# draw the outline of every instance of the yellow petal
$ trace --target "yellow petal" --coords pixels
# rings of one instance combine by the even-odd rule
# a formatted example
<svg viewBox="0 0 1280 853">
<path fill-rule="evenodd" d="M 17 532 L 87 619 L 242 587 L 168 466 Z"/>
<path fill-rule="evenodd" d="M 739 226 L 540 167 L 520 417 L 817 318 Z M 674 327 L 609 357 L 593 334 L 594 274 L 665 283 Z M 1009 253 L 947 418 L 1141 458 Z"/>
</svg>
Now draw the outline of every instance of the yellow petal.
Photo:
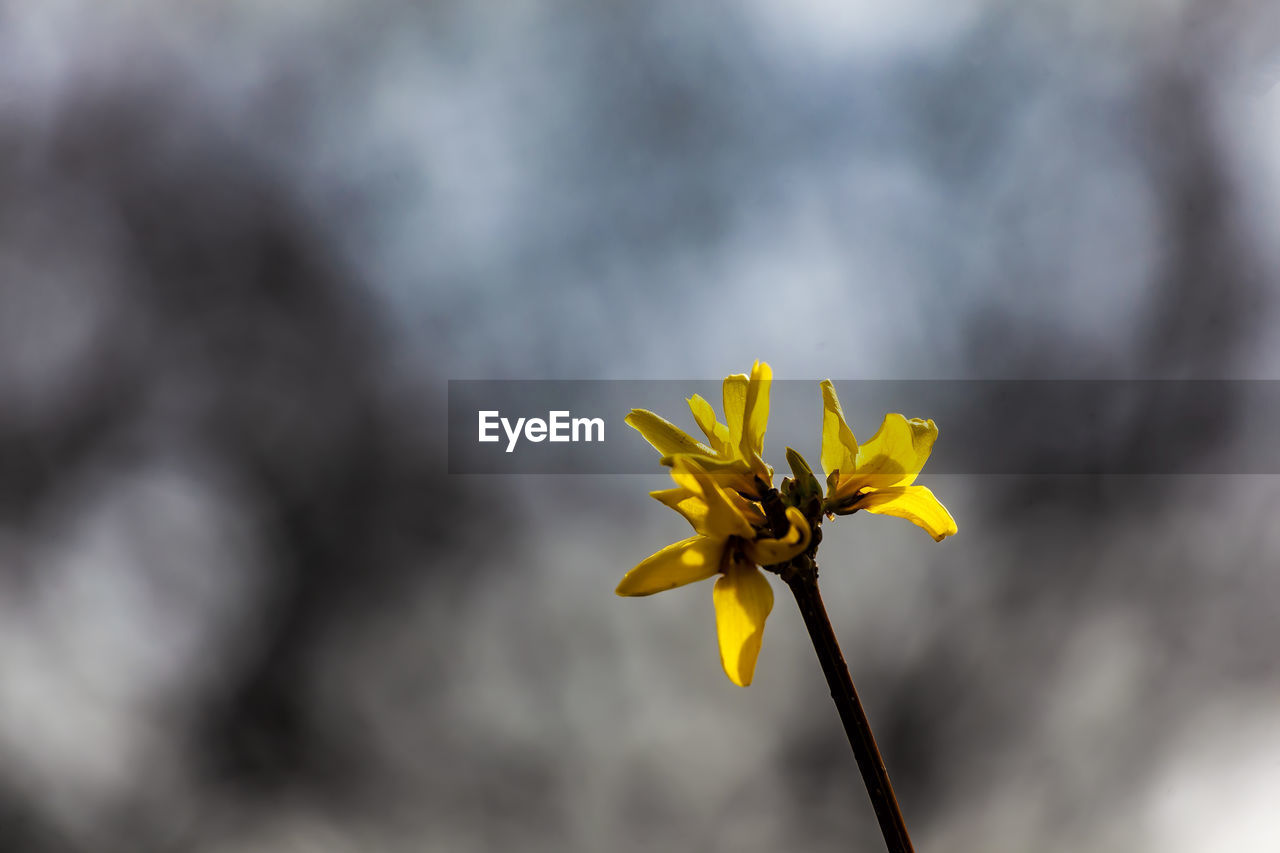
<svg viewBox="0 0 1280 853">
<path fill-rule="evenodd" d="M 701 495 L 682 487 L 668 489 L 649 492 L 650 496 L 679 513 L 686 518 L 696 531 L 701 532 L 705 525 L 708 507 Z"/>
<path fill-rule="evenodd" d="M 927 487 L 918 485 L 909 485 L 873 490 L 859 497 L 855 506 L 872 513 L 883 514 L 906 519 L 921 527 L 938 541 L 959 531 L 956 523 L 948 511 Z"/>
<path fill-rule="evenodd" d="M 731 561 L 725 575 L 717 580 L 713 592 L 722 665 L 726 674 L 735 684 L 745 687 L 751 683 L 757 658 L 761 645 L 765 621 L 773 606 L 773 594 L 769 582 L 757 568 L 749 564 Z"/>
<path fill-rule="evenodd" d="M 757 564 L 767 566 L 785 562 L 804 551 L 808 547 L 811 535 L 810 527 L 803 513 L 795 507 L 788 507 L 785 513 L 791 525 L 786 535 L 781 539 L 764 538 L 749 542 L 746 547 L 746 554 Z"/>
<path fill-rule="evenodd" d="M 729 436 L 729 431 L 727 426 L 718 422 L 712 407 L 704 398 L 696 394 L 687 399 L 695 420 L 707 438 L 710 445 L 715 452 L 722 455 L 733 456 L 732 452 L 728 451 L 727 444 Z"/>
<path fill-rule="evenodd" d="M 824 380 L 821 384 L 824 408 L 821 453 L 821 462 L 825 477 L 829 477 L 832 472 L 838 470 L 847 476 L 854 471 L 858 449 L 858 444 L 845 418 L 833 385 L 830 380 Z"/>
<path fill-rule="evenodd" d="M 685 459 L 709 474 L 725 489 L 754 495 L 755 489 L 754 476 L 746 462 L 741 459 L 726 460 L 712 456 L 707 456 L 700 454 L 677 454 L 662 457 L 660 463 L 673 468 L 678 460 Z"/>
<path fill-rule="evenodd" d="M 911 485 L 928 458 L 939 431 L 932 420 L 908 419 L 901 414 L 893 413 L 886 415 L 880 428 L 872 438 L 862 444 L 857 451 L 855 474 L 859 487 L 873 485 L 876 489 Z"/>
<path fill-rule="evenodd" d="M 749 382 L 748 376 L 741 374 L 734 374 L 725 378 L 723 385 L 723 405 L 729 437 L 729 447 L 737 457 L 741 443 Z"/>
<path fill-rule="evenodd" d="M 770 390 L 772 375 L 771 367 L 765 362 L 756 362 L 753 366 L 748 386 L 744 409 L 744 423 L 740 449 L 745 459 L 763 452 L 763 440 L 767 427 L 770 405 Z"/>
<path fill-rule="evenodd" d="M 700 519 L 701 526 L 694 524 L 699 533 L 726 538 L 732 535 L 748 538 L 754 537 L 754 531 L 750 523 L 718 482 L 687 456 L 676 456 L 674 460 L 671 474 L 677 485 L 700 497 L 706 508 L 705 514 Z"/>
<path fill-rule="evenodd" d="M 643 409 L 633 409 L 624 421 L 640 432 L 642 436 L 664 456 L 674 454 L 712 454 L 711 449 L 696 440 L 670 422 L 654 413 Z"/>
<path fill-rule="evenodd" d="M 696 532 L 710 535 L 713 528 L 708 520 L 709 510 L 707 502 L 700 492 L 695 493 L 683 487 L 649 492 L 650 496 L 679 513 L 689 522 Z M 736 511 L 742 515 L 752 527 L 765 525 L 766 521 L 763 511 L 753 503 L 742 497 L 733 491 L 726 490 L 723 494 Z"/>
<path fill-rule="evenodd" d="M 672 544 L 647 558 L 627 573 L 616 588 L 616 594 L 623 596 L 645 596 L 708 578 L 720 571 L 726 544 L 724 539 L 714 539 L 699 535 Z"/>
</svg>

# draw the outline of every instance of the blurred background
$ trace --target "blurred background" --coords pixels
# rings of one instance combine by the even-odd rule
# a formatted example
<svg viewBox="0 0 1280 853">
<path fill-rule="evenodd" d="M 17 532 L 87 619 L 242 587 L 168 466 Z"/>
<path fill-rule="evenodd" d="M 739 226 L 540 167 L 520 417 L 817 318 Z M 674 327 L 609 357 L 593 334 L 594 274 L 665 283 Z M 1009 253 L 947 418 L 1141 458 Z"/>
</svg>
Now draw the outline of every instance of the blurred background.
<svg viewBox="0 0 1280 853">
<path fill-rule="evenodd" d="M 731 686 L 718 665 L 709 583 L 638 601 L 612 595 L 624 570 L 685 532 L 684 522 L 644 495 L 661 477 L 447 477 L 444 448 L 447 379 L 716 379 L 765 358 L 782 379 L 1275 379 L 1280 371 L 1276 302 L 1280 254 L 1280 8 L 1266 0 L 719 2 L 85 2 L 0 2 L 0 849 L 17 853 L 144 851 L 875 851 L 879 834 L 798 615 L 781 586 L 752 688 Z M 931 477 L 962 531 L 939 546 L 909 524 L 861 514 L 830 524 L 821 554 L 826 600 L 921 852 L 1280 850 L 1279 484 L 1274 476 Z M 1137 399 L 1078 453 L 1120 455 L 1184 439 L 1182 425 Z M 1206 455 L 1267 439 L 1272 431 L 1220 385 L 1205 384 Z M 819 401 L 808 412 L 777 412 L 765 447 L 776 466 L 787 443 L 817 459 Z M 856 433 L 869 436 L 883 412 L 849 411 Z M 691 428 L 678 397 L 662 413 Z M 975 395 L 994 420 L 1018 415 Z"/>
</svg>

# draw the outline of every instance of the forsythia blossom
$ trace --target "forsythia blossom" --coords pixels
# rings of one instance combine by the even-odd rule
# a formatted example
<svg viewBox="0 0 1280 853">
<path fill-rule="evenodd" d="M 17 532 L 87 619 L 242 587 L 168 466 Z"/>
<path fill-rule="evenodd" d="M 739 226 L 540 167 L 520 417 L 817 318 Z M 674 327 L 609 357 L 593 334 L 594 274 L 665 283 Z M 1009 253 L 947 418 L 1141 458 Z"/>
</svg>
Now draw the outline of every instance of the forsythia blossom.
<svg viewBox="0 0 1280 853">
<path fill-rule="evenodd" d="M 788 531 L 778 539 L 763 533 L 764 515 L 746 500 L 721 486 L 709 473 L 700 469 L 693 458 L 680 456 L 674 459 L 672 474 L 678 488 L 651 493 L 654 497 L 683 514 L 697 534 L 666 547 L 640 563 L 625 575 L 615 591 L 624 596 L 645 596 L 721 574 L 712 591 L 722 663 L 725 673 L 734 683 L 744 687 L 751 682 L 766 619 L 774 605 L 771 585 L 756 566 L 783 563 L 808 548 L 811 529 L 799 509 L 787 508 Z"/>
<path fill-rule="evenodd" d="M 763 461 L 763 438 L 767 426 L 771 369 L 758 361 L 749 375 L 727 376 L 723 388 L 725 423 L 719 423 L 710 404 L 696 394 L 687 402 L 708 442 L 702 443 L 654 413 L 635 409 L 626 419 L 661 453 L 676 486 L 650 495 L 680 513 L 693 527 L 695 535 L 661 549 L 628 572 L 616 588 L 620 596 L 644 596 L 720 575 L 712 589 L 721 659 L 725 674 L 740 687 L 750 684 L 773 599 L 772 587 L 758 566 L 779 570 L 817 546 L 814 531 L 824 515 L 845 515 L 859 510 L 903 517 L 925 528 L 937 541 L 956 532 L 955 521 L 927 488 L 912 483 L 928 456 L 938 431 L 932 421 L 909 420 L 898 414 L 888 414 L 876 435 L 859 447 L 845 420 L 830 380 L 822 383 L 824 402 L 822 465 L 829 478 L 826 499 L 800 455 L 787 451 L 796 480 L 784 480 L 781 494 L 772 487 L 773 469 Z"/>
<path fill-rule="evenodd" d="M 897 413 L 886 414 L 879 430 L 860 446 L 845 419 L 831 380 L 821 382 L 824 404 L 821 462 L 828 479 L 827 512 L 842 515 L 860 510 L 904 518 L 923 528 L 937 541 L 957 532 L 956 523 L 947 510 L 927 487 L 913 483 L 928 458 L 939 431 L 932 420 L 909 419 Z"/>
<path fill-rule="evenodd" d="M 765 489 L 771 487 L 773 470 L 762 459 L 763 441 L 769 413 L 769 392 L 772 375 L 769 365 L 756 361 L 749 376 L 738 374 L 727 377 L 723 384 L 723 405 L 726 422 L 720 424 L 709 402 L 696 394 L 688 400 L 695 420 L 707 439 L 707 444 L 698 441 L 662 417 L 643 409 L 634 409 L 625 420 L 663 455 L 663 464 L 670 464 L 673 456 L 688 455 L 706 470 L 715 472 L 719 481 L 758 498 L 762 482 Z"/>
</svg>

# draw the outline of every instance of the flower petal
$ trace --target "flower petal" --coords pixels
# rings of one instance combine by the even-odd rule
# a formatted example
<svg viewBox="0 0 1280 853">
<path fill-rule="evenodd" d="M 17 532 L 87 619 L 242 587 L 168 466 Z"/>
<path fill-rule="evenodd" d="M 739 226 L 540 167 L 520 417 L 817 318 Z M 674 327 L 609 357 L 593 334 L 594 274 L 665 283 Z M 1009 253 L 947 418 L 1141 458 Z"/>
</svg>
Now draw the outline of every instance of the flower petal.
<svg viewBox="0 0 1280 853">
<path fill-rule="evenodd" d="M 766 363 L 757 361 L 753 366 L 748 385 L 744 411 L 743 431 L 739 442 L 738 451 L 741 457 L 747 461 L 753 473 L 763 481 L 772 482 L 772 470 L 763 460 L 763 443 L 768 421 L 772 372 L 770 366 Z"/>
<path fill-rule="evenodd" d="M 695 492 L 683 487 L 650 492 L 650 496 L 684 516 L 700 533 L 706 525 L 706 517 L 709 511 L 707 503 L 701 492 Z M 709 474 L 722 487 L 721 492 L 731 506 L 753 527 L 763 527 L 767 520 L 762 509 L 754 502 L 742 496 L 736 489 L 738 478 L 733 476 L 727 477 L 713 473 Z"/>
<path fill-rule="evenodd" d="M 772 378 L 772 371 L 767 363 L 757 361 L 753 366 L 749 381 L 744 408 L 744 422 L 740 448 L 744 458 L 751 458 L 752 454 L 759 455 L 763 450 L 763 440 L 767 427 L 770 405 L 770 389 Z"/>
<path fill-rule="evenodd" d="M 729 437 L 729 444 L 735 458 L 738 454 L 741 443 L 749 382 L 748 376 L 741 374 L 734 374 L 725 378 L 723 385 L 723 405 Z"/>
<path fill-rule="evenodd" d="M 909 485 L 873 490 L 859 497 L 855 506 L 872 513 L 887 515 L 906 519 L 921 527 L 938 541 L 959 531 L 956 523 L 948 511 L 927 487 L 918 485 Z"/>
<path fill-rule="evenodd" d="M 621 596 L 645 596 L 708 578 L 720 571 L 725 551 L 726 541 L 698 535 L 672 544 L 647 558 L 627 573 L 614 591 Z"/>
<path fill-rule="evenodd" d="M 722 665 L 726 674 L 735 684 L 745 687 L 751 683 L 757 658 L 761 645 L 765 621 L 773 606 L 773 594 L 769 582 L 757 568 L 745 563 L 731 561 L 724 576 L 717 580 L 713 590 L 718 636 Z"/>
<path fill-rule="evenodd" d="M 872 486 L 878 489 L 911 484 L 927 460 L 938 434 L 937 428 L 932 420 L 908 419 L 897 413 L 886 414 L 879 431 L 857 449 L 855 474 L 858 487 Z"/>
<path fill-rule="evenodd" d="M 719 483 L 688 456 L 674 457 L 671 475 L 677 485 L 700 497 L 706 508 L 706 513 L 701 519 L 701 528 L 696 523 L 694 528 L 704 535 L 726 538 L 732 535 L 753 539 L 755 534 L 751 524 Z"/>
<path fill-rule="evenodd" d="M 711 455 L 712 449 L 697 441 L 675 425 L 653 412 L 642 409 L 633 409 L 624 421 L 640 432 L 642 436 L 664 456 L 675 454 L 700 454 Z"/>
<path fill-rule="evenodd" d="M 708 473 L 725 489 L 755 495 L 756 487 L 754 475 L 743 459 L 726 460 L 700 454 L 677 454 L 663 457 L 659 460 L 663 466 L 674 467 L 677 461 L 683 459 L 693 463 L 698 468 Z"/>
<path fill-rule="evenodd" d="M 810 527 L 803 513 L 795 507 L 788 507 L 785 513 L 791 524 L 786 535 L 780 539 L 764 538 L 747 543 L 745 550 L 749 558 L 759 565 L 767 566 L 785 562 L 804 551 L 808 547 L 811 536 Z"/>
<path fill-rule="evenodd" d="M 708 510 L 706 502 L 701 495 L 682 487 L 668 489 L 649 492 L 650 496 L 679 513 L 691 524 L 696 531 L 701 533 L 705 527 Z"/>
<path fill-rule="evenodd" d="M 825 476 L 829 477 L 832 472 L 838 470 L 847 476 L 854 471 L 858 449 L 858 444 L 844 416 L 832 382 L 825 379 L 821 384 L 824 408 L 821 453 L 821 462 Z"/>
<path fill-rule="evenodd" d="M 733 453 L 728 447 L 729 431 L 728 427 L 724 424 L 719 423 L 712 407 L 707 400 L 696 394 L 687 400 L 694 417 L 700 428 L 706 436 L 710 445 L 717 454 L 732 457 Z"/>
</svg>

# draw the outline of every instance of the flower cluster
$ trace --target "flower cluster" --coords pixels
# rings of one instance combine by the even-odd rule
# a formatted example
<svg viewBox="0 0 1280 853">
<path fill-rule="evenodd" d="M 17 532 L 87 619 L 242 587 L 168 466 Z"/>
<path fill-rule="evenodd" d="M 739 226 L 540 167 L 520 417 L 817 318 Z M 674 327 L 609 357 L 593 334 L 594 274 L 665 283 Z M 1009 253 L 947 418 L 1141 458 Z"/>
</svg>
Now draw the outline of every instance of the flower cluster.
<svg viewBox="0 0 1280 853">
<path fill-rule="evenodd" d="M 773 488 L 773 470 L 763 460 L 763 442 L 768 420 L 771 368 L 758 361 L 749 375 L 729 375 L 723 383 L 724 423 L 719 422 L 711 405 L 697 394 L 688 400 L 694 418 L 707 440 L 700 442 L 660 416 L 643 409 L 632 410 L 626 421 L 662 454 L 662 463 L 670 468 L 675 487 L 650 494 L 685 517 L 696 534 L 662 549 L 627 572 L 615 591 L 622 596 L 644 596 L 720 575 L 712 589 L 721 659 L 726 676 L 741 687 L 751 683 L 766 620 L 773 606 L 773 591 L 760 566 L 779 572 L 794 560 L 810 558 L 818 543 L 817 528 L 823 518 L 861 511 L 907 518 L 940 540 L 956 532 L 955 521 L 928 488 L 913 483 L 937 438 L 935 423 L 889 413 L 873 438 L 859 445 L 846 421 L 830 380 L 822 382 L 824 407 L 821 460 L 828 481 L 825 497 L 803 458 L 790 448 L 786 453 L 794 476 L 783 480 L 781 491 Z"/>
</svg>

